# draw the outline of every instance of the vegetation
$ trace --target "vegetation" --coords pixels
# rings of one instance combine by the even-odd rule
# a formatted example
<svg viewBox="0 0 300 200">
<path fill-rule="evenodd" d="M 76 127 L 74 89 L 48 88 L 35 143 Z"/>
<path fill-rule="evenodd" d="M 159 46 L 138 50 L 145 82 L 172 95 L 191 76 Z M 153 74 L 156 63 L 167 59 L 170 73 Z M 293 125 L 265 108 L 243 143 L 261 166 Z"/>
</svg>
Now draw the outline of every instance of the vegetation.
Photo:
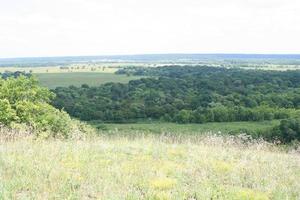
<svg viewBox="0 0 300 200">
<path fill-rule="evenodd" d="M 72 73 L 79 72 L 77 73 L 90 72 L 100 73 L 98 72 L 105 73 L 113 73 L 115 72 L 119 69 L 111 63 L 108 67 L 106 63 L 100 64 L 87 64 L 73 63 L 75 64 L 62 65 L 64 66 L 58 65 L 50 65 L 42 66 L 44 65 L 38 66 L 32 66 L 28 67 L 21 65 L 23 66 L 17 67 L 13 66 L 9 67 L 0 67 L 0 72 L 5 72 L 9 71 L 13 72 L 18 71 L 24 71 L 28 73 L 38 74 L 41 73 Z"/>
<path fill-rule="evenodd" d="M 42 86 L 54 89 L 57 87 L 67 87 L 72 85 L 75 86 L 80 86 L 84 84 L 86 84 L 90 86 L 98 86 L 105 83 L 112 82 L 127 83 L 131 80 L 142 78 L 138 76 L 136 77 L 124 75 L 117 75 L 112 73 L 86 72 L 68 72 L 66 73 L 41 73 L 35 74 L 39 81 Z"/>
<path fill-rule="evenodd" d="M 41 83 L 51 87 L 73 84 L 78 86 L 59 87 L 51 91 L 41 86 L 35 76 L 25 73 L 4 73 L 0 79 L 0 199 L 125 199 L 130 200 L 139 199 L 158 200 L 181 199 L 234 199 L 239 200 L 300 199 L 300 166 L 299 159 L 300 121 L 299 117 L 300 101 L 300 71 L 273 72 L 203 67 L 192 67 L 171 66 L 154 68 L 131 68 L 117 72 L 124 75 L 104 74 L 107 79 L 98 80 L 98 73 L 79 73 L 57 74 L 47 83 Z M 87 121 L 98 129 L 98 135 L 94 134 L 94 128 L 72 118 L 68 115 Z M 52 77 L 51 73 L 39 75 L 40 80 Z M 141 75 L 150 77 L 139 79 Z M 268 143 L 260 137 L 273 142 Z M 287 145 L 276 145 L 282 143 L 290 143 Z M 29 134 L 35 137 L 24 137 Z"/>
<path fill-rule="evenodd" d="M 81 125 L 70 118 L 70 117 L 66 112 L 58 110 L 49 104 L 51 100 L 55 97 L 55 94 L 51 92 L 47 89 L 39 86 L 38 81 L 33 77 L 26 77 L 22 75 L 16 78 L 10 77 L 6 79 L 0 79 L 0 123 L 8 127 L 15 128 L 19 127 L 29 128 L 38 136 L 42 135 L 44 137 L 53 137 L 68 138 L 75 132 L 82 129 Z"/>
<path fill-rule="evenodd" d="M 257 139 L 262 138 L 267 141 L 276 142 L 287 143 L 291 143 L 295 141 L 300 141 L 300 118 L 291 118 L 289 119 L 257 122 L 219 122 L 199 124 L 179 124 L 175 123 L 153 122 L 146 122 L 118 124 L 105 124 L 95 121 L 89 122 L 103 134 L 110 135 L 120 134 L 125 135 L 130 135 L 135 132 L 136 133 L 143 132 L 144 134 L 167 135 L 172 135 L 176 136 L 180 135 L 191 136 L 207 134 L 207 133 L 219 135 L 232 135 L 236 136 L 243 135 L 248 135 L 249 138 L 253 139 Z"/>
<path fill-rule="evenodd" d="M 6 79 L 10 77 L 16 78 L 20 76 L 31 77 L 31 73 L 27 73 L 23 71 L 15 71 L 13 72 L 9 71 L 5 71 L 7 72 L 0 73 L 0 77 L 3 79 Z"/>
<path fill-rule="evenodd" d="M 269 138 L 275 138 L 286 143 L 289 143 L 293 141 L 300 141 L 300 118 L 291 118 L 293 119 L 282 120 L 280 123 L 280 125 L 276 126 L 272 129 L 269 132 Z"/>
<path fill-rule="evenodd" d="M 185 138 L 177 139 L 171 136 L 167 137 L 140 137 L 133 139 L 118 136 L 111 138 L 105 138 L 81 141 L 67 140 L 68 141 L 55 140 L 41 141 L 21 140 L 13 142 L 0 142 L 0 199 L 110 199 L 114 200 L 123 199 L 131 200 L 145 199 L 154 200 L 187 199 L 267 200 L 271 199 L 276 200 L 287 199 L 296 200 L 300 198 L 300 185 L 299 181 L 300 175 L 299 154 L 283 152 L 276 147 L 261 141 L 248 143 L 243 140 L 237 140 L 233 138 L 213 137 Z"/>
<path fill-rule="evenodd" d="M 96 87 L 89 87 L 85 85 L 81 87 L 56 88 L 54 91 L 58 97 L 54 100 L 53 105 L 60 109 L 63 108 L 71 115 L 83 120 L 97 120 L 117 122 L 123 122 L 134 121 L 140 119 L 150 119 L 181 123 L 229 122 L 236 121 L 260 121 L 286 118 L 297 115 L 300 104 L 300 71 L 274 72 L 261 71 L 229 70 L 222 68 L 200 67 L 167 67 L 148 69 L 138 75 L 159 76 L 158 78 L 145 78 L 131 81 L 127 84 L 113 83 L 109 83 Z"/>
<path fill-rule="evenodd" d="M 88 122 L 91 124 L 105 135 L 113 135 L 117 134 L 128 135 L 135 133 L 143 132 L 144 134 L 165 135 L 176 135 L 174 136 L 183 135 L 188 136 L 203 135 L 209 133 L 221 135 L 231 135 L 248 134 L 252 136 L 252 138 L 257 138 L 262 134 L 270 130 L 274 127 L 279 125 L 281 121 L 275 120 L 271 121 L 255 122 L 217 122 L 198 124 L 187 124 L 169 123 L 156 121 L 152 122 L 143 121 L 136 123 L 126 123 L 122 124 L 118 123 L 103 123 L 96 121 Z"/>
</svg>

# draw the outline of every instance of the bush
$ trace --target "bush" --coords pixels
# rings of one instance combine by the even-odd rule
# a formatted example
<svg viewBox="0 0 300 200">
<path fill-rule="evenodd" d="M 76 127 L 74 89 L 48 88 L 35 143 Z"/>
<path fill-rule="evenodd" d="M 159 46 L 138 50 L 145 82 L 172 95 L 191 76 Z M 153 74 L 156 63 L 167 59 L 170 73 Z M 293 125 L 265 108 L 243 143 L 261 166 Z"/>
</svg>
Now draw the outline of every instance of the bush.
<svg viewBox="0 0 300 200">
<path fill-rule="evenodd" d="M 15 111 L 11 106 L 8 100 L 6 99 L 0 99 L 0 122 L 4 124 L 4 125 L 8 125 L 9 124 L 13 121 L 17 120 L 16 112 Z"/>
<path fill-rule="evenodd" d="M 276 126 L 272 129 L 266 132 L 265 134 L 265 138 L 269 140 L 279 140 L 284 143 L 290 143 L 294 141 L 300 141 L 300 118 L 289 118 L 291 119 L 287 119 L 281 120 L 280 125 Z"/>
<path fill-rule="evenodd" d="M 175 114 L 174 120 L 175 122 L 180 123 L 182 124 L 191 122 L 192 118 L 192 114 L 191 111 L 187 110 L 181 110 L 176 116 Z"/>
<path fill-rule="evenodd" d="M 33 77 L 20 76 L 16 78 L 0 79 L 0 123 L 1 123 L 8 127 L 16 127 L 16 124 L 22 124 L 30 127 L 37 136 L 63 138 L 70 138 L 73 131 L 83 130 L 66 112 L 58 110 L 49 104 L 51 100 L 56 96 L 47 89 L 39 86 L 37 80 Z"/>
</svg>

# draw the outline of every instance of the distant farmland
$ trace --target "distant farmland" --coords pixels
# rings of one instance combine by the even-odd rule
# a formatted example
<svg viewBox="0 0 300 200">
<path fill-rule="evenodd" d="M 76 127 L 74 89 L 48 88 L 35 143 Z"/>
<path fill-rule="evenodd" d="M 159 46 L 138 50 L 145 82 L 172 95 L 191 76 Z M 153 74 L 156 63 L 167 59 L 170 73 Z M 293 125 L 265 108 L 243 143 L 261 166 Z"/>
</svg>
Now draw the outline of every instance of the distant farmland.
<svg viewBox="0 0 300 200">
<path fill-rule="evenodd" d="M 39 80 L 42 86 L 44 86 L 53 89 L 60 86 L 62 87 L 66 87 L 72 85 L 76 86 L 80 86 L 83 84 L 87 84 L 90 86 L 95 86 L 106 83 L 111 82 L 115 82 L 126 83 L 132 80 L 141 78 L 142 77 L 135 76 L 117 75 L 112 73 L 108 73 L 86 72 L 81 72 L 71 73 L 67 72 L 69 73 L 41 73 L 35 74 Z"/>
</svg>

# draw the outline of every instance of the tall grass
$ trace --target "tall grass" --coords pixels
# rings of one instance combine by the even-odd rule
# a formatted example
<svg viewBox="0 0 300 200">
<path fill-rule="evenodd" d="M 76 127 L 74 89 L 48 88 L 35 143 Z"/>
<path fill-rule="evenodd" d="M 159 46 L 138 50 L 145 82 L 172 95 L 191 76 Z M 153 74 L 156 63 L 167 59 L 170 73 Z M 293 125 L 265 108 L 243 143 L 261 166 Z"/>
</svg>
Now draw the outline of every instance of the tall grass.
<svg viewBox="0 0 300 200">
<path fill-rule="evenodd" d="M 21 140 L 0 142 L 0 199 L 151 199 L 243 199 L 247 200 L 258 199 L 300 199 L 300 154 L 296 152 L 286 152 L 271 144 L 261 141 L 252 141 L 245 137 L 203 136 L 199 137 L 175 136 L 162 135 L 162 136 L 145 135 L 141 134 L 135 137 L 113 136 L 100 136 L 92 139 L 82 140 L 33 140 L 29 138 Z"/>
<path fill-rule="evenodd" d="M 2 144 L 4 142 L 21 140 L 25 138 L 30 137 L 33 135 L 33 129 L 32 131 L 29 127 L 15 128 L 9 128 L 6 126 L 0 124 L 0 144 Z"/>
</svg>

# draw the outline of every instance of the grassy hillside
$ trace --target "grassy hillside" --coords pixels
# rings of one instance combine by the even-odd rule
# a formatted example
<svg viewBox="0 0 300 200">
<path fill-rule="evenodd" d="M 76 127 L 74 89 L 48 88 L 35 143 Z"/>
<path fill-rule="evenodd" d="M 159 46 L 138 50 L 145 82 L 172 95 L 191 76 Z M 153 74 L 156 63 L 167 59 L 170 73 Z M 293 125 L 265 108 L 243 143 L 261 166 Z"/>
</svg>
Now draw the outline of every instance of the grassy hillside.
<svg viewBox="0 0 300 200">
<path fill-rule="evenodd" d="M 300 199 L 300 159 L 299 154 L 282 152 L 273 147 L 263 143 L 255 143 L 246 145 L 233 140 L 216 137 L 203 138 L 177 141 L 176 138 L 156 137 L 149 137 L 130 139 L 122 137 L 105 138 L 83 141 L 38 141 L 26 140 L 11 142 L 0 142 L 0 199 L 109 199 L 113 200 L 124 199 L 149 199 L 153 200 L 164 199 L 234 199 L 239 200 Z"/>
<path fill-rule="evenodd" d="M 109 82 L 115 82 L 126 83 L 132 80 L 141 78 L 137 76 L 116 75 L 112 73 L 108 73 L 88 72 L 79 72 L 73 73 L 67 72 L 65 73 L 41 73 L 35 74 L 39 80 L 42 86 L 45 86 L 49 88 L 53 89 L 59 86 L 64 87 L 66 87 L 72 85 L 76 86 L 80 86 L 83 84 L 87 84 L 90 86 L 98 86 L 101 84 Z"/>
</svg>

